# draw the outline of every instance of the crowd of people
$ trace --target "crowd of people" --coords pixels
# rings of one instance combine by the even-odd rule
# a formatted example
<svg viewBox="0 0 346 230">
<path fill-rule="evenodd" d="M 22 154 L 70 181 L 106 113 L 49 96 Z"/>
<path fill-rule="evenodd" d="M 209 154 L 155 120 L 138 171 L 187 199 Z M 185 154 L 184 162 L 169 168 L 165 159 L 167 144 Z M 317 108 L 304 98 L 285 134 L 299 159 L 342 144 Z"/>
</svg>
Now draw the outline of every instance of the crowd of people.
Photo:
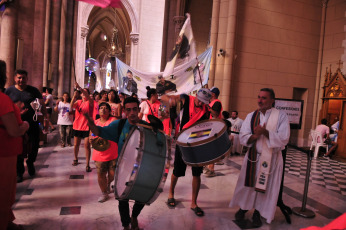
<svg viewBox="0 0 346 230">
<path fill-rule="evenodd" d="M 165 134 L 174 138 L 181 130 L 189 128 L 199 121 L 211 119 L 223 119 L 227 126 L 229 138 L 233 144 L 230 156 L 243 154 L 243 147 L 249 150 L 246 153 L 230 207 L 241 207 L 235 215 L 237 221 L 244 220 L 246 212 L 251 209 L 255 209 L 252 219 L 254 228 L 262 226 L 261 215 L 269 223 L 273 220 L 281 183 L 283 170 L 283 162 L 281 152 L 288 142 L 290 133 L 289 121 L 286 114 L 272 107 L 275 99 L 274 90 L 267 88 L 261 89 L 258 96 L 258 109 L 248 114 L 245 120 L 240 119 L 236 110 L 229 112 L 223 110 L 222 102 L 218 99 L 221 91 L 216 87 L 208 88 L 201 88 L 195 96 L 183 94 L 177 95 L 159 94 L 155 88 L 147 87 L 147 98 L 140 102 L 135 94 L 130 96 L 113 90 L 90 93 L 88 88 L 81 88 L 76 82 L 72 100 L 67 92 L 54 103 L 51 90 L 47 89 L 43 95 L 35 87 L 28 85 L 28 73 L 24 70 L 17 70 L 14 77 L 15 85 L 9 87 L 4 91 L 6 79 L 6 64 L 0 60 L 0 96 L 2 102 L 0 110 L 0 136 L 10 143 L 10 147 L 0 149 L 1 164 L 0 171 L 11 174 L 0 182 L 1 193 L 0 204 L 0 229 L 4 229 L 8 226 L 16 227 L 11 207 L 14 201 L 16 183 L 22 182 L 25 170 L 24 163 L 25 157 L 29 176 L 35 176 L 35 168 L 34 163 L 38 154 L 40 129 L 38 116 L 40 111 L 44 119 L 44 132 L 50 125 L 52 132 L 55 128 L 50 119 L 54 110 L 58 115 L 57 123 L 59 127 L 61 147 L 72 146 L 73 139 L 74 156 L 72 162 L 72 166 L 77 166 L 80 145 L 83 138 L 86 157 L 85 172 L 92 172 L 90 157 L 95 163 L 101 195 L 97 201 L 101 203 L 107 201 L 111 192 L 118 156 L 132 127 L 139 123 L 147 125 L 157 120 L 161 120 Z M 216 177 L 215 164 L 223 164 L 222 160 L 206 166 L 192 167 L 192 193 L 190 209 L 199 217 L 204 216 L 204 211 L 197 203 L 201 182 L 201 176 L 204 172 L 206 177 Z M 183 159 L 181 150 L 176 146 L 173 172 L 171 177 L 167 203 L 169 207 L 176 207 L 175 192 L 179 177 L 185 176 L 187 166 Z M 145 204 L 135 201 L 131 216 L 128 200 L 119 200 L 119 212 L 124 229 L 138 229 L 138 217 Z M 270 176 L 261 166 L 269 161 Z M 337 130 L 337 122 L 333 128 Z M 325 131 L 328 138 L 329 131 Z M 27 133 L 27 138 L 23 137 Z"/>
</svg>

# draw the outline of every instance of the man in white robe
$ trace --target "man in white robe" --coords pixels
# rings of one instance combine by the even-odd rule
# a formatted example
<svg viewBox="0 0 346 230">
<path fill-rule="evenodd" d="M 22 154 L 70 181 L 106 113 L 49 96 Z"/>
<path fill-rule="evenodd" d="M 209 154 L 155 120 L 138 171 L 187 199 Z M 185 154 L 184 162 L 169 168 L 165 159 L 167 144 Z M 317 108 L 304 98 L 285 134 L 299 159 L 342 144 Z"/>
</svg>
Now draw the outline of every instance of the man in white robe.
<svg viewBox="0 0 346 230">
<path fill-rule="evenodd" d="M 255 210 L 252 218 L 254 227 L 260 227 L 262 224 L 260 216 L 264 217 L 269 225 L 273 219 L 275 214 L 282 176 L 283 170 L 283 160 L 281 151 L 289 141 L 290 131 L 289 121 L 287 115 L 282 111 L 273 111 L 277 109 L 271 107 L 275 101 L 275 95 L 272 89 L 265 88 L 260 90 L 258 97 L 258 103 L 260 120 L 258 125 L 254 127 L 252 133 L 251 124 L 252 116 L 255 111 L 247 115 L 240 131 L 240 144 L 241 144 L 250 148 L 255 144 L 257 155 L 257 159 L 255 172 L 256 180 L 260 166 L 260 158 L 264 147 L 272 151 L 271 166 L 268 179 L 267 187 L 264 193 L 255 191 L 255 187 L 245 187 L 246 172 L 249 152 L 249 150 L 245 156 L 233 197 L 229 207 L 239 206 L 240 208 L 235 215 L 237 221 L 239 221 L 244 219 L 246 211 L 254 208 Z M 276 122 L 276 129 L 268 130 L 266 128 L 270 116 L 272 112 L 278 114 Z"/>
<path fill-rule="evenodd" d="M 227 119 L 231 122 L 232 125 L 231 130 L 232 131 L 231 136 L 233 136 L 233 143 L 231 153 L 234 154 L 238 155 L 242 153 L 242 146 L 239 141 L 239 134 L 243 121 L 243 120 L 238 117 L 238 112 L 234 110 L 234 111 L 231 112 L 231 118 Z"/>
</svg>

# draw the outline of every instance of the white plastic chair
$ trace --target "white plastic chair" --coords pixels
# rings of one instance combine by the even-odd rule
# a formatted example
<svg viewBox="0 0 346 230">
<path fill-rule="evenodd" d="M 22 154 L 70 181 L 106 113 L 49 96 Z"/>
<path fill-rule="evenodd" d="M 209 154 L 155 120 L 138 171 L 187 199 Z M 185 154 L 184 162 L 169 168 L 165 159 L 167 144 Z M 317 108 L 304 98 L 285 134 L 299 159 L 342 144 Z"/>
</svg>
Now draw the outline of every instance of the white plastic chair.
<svg viewBox="0 0 346 230">
<path fill-rule="evenodd" d="M 323 138 L 321 133 L 317 131 L 311 129 L 310 134 L 312 138 L 311 147 L 310 145 L 310 149 L 311 151 L 313 147 L 315 148 L 314 151 L 314 158 L 317 158 L 320 146 L 326 148 L 327 153 L 328 151 L 328 145 L 323 142 Z"/>
</svg>

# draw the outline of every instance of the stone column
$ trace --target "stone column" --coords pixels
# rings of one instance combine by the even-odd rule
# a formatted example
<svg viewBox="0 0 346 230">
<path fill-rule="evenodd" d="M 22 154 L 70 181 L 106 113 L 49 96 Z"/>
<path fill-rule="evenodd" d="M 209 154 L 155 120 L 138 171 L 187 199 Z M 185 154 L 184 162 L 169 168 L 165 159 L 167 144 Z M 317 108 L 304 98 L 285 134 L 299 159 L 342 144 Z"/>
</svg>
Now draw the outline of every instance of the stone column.
<svg viewBox="0 0 346 230">
<path fill-rule="evenodd" d="M 181 30 L 185 20 L 185 16 L 174 16 L 173 19 L 175 27 L 175 36 L 174 43 L 175 43 L 180 32 L 180 30 Z"/>
<path fill-rule="evenodd" d="M 52 0 L 47 0 L 46 3 L 46 9 L 45 28 L 44 47 L 43 66 L 43 87 L 47 87 L 48 86 L 47 82 L 48 78 L 49 60 L 49 43 L 50 27 L 51 1 Z"/>
<path fill-rule="evenodd" d="M 131 44 L 131 62 L 128 64 L 132 67 L 136 68 L 138 64 L 138 50 L 139 34 L 137 33 L 132 33 L 130 34 Z"/>
<path fill-rule="evenodd" d="M 224 61 L 223 78 L 222 85 L 218 85 L 218 87 L 222 86 L 221 88 L 221 95 L 220 100 L 222 101 L 223 105 L 223 109 L 227 111 L 230 107 L 231 86 L 231 82 L 233 73 L 233 66 L 235 50 L 234 49 L 235 44 L 235 40 L 237 9 L 237 0 L 230 0 L 229 2 L 227 27 L 225 54 L 224 59 L 226 60 Z"/>
<path fill-rule="evenodd" d="M 326 18 L 327 10 L 327 5 L 329 0 L 322 0 L 322 14 L 321 25 L 320 40 L 319 49 L 318 66 L 316 80 L 315 93 L 313 111 L 312 123 L 312 127 L 316 127 L 317 126 L 319 121 L 318 116 L 319 112 L 321 109 L 322 105 L 320 101 L 321 95 L 323 95 L 323 91 L 321 88 L 321 82 L 325 79 L 322 79 L 322 65 L 324 45 L 325 31 Z"/>
<path fill-rule="evenodd" d="M 217 44 L 219 25 L 219 20 L 220 4 L 220 0 L 213 0 L 212 18 L 211 23 L 210 45 L 211 46 L 213 47 L 212 60 L 211 58 L 210 70 L 209 75 L 208 86 L 211 87 L 214 85 L 215 75 L 215 66 L 217 55 L 216 57 L 217 51 Z"/>
<path fill-rule="evenodd" d="M 58 71 L 59 61 L 59 47 L 60 31 L 61 9 L 61 1 L 63 0 L 54 0 L 52 5 L 53 7 L 51 21 L 51 34 L 50 39 L 49 39 L 51 43 L 50 50 L 50 61 L 51 65 L 52 77 L 50 84 L 48 86 L 54 89 L 53 94 L 55 96 L 57 96 L 58 92 L 58 81 L 59 75 Z"/>
<path fill-rule="evenodd" d="M 89 27 L 87 25 L 83 27 L 81 27 L 81 49 L 83 51 L 78 54 L 80 55 L 79 57 L 78 64 L 75 65 L 78 66 L 78 75 L 77 75 L 79 79 L 77 79 L 77 82 L 81 85 L 79 86 L 84 87 L 85 85 L 85 57 L 87 41 L 87 36 L 89 31 Z"/>
<path fill-rule="evenodd" d="M 17 0 L 8 5 L 2 15 L 1 26 L 0 49 L 1 50 L 0 55 L 0 59 L 6 62 L 7 68 L 7 73 L 6 71 L 7 78 L 7 82 L 5 86 L 6 88 L 14 84 L 14 80 L 15 60 L 16 55 L 17 31 Z"/>
<path fill-rule="evenodd" d="M 60 37 L 59 56 L 58 75 L 59 76 L 58 83 L 58 96 L 61 97 L 64 91 L 65 71 L 65 52 L 65 43 L 66 27 L 67 7 L 67 0 L 62 0 L 61 13 L 60 33 Z"/>
<path fill-rule="evenodd" d="M 43 47 L 41 42 L 33 42 L 33 55 L 34 53 L 32 65 L 33 65 L 32 71 L 32 75 L 31 79 L 32 85 L 33 85 L 37 86 L 41 91 L 43 84 L 43 79 L 42 75 L 43 73 L 44 63 L 41 61 L 44 60 L 44 51 L 45 47 L 44 46 Z M 34 35 L 32 40 L 35 41 L 44 41 L 45 39 L 45 28 L 46 6 L 46 2 L 50 2 L 48 1 L 35 1 L 34 27 Z"/>
</svg>

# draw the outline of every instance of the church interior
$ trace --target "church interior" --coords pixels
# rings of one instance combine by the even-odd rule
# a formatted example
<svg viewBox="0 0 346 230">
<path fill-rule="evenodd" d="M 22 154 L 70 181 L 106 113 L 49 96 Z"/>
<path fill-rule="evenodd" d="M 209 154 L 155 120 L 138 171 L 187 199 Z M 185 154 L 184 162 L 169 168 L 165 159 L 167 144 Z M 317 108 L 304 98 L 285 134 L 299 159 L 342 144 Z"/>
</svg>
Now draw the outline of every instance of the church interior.
<svg viewBox="0 0 346 230">
<path fill-rule="evenodd" d="M 191 18 L 191 24 L 198 56 L 212 46 L 207 88 L 217 87 L 220 91 L 219 99 L 225 111 L 237 111 L 240 118 L 245 119 L 247 114 L 257 109 L 258 92 L 263 88 L 273 88 L 277 98 L 301 103 L 299 126 L 292 127 L 288 147 L 284 172 L 283 201 L 290 207 L 301 207 L 302 201 L 315 214 L 312 219 L 291 214 L 292 224 L 288 223 L 278 206 L 273 223 L 265 223 L 258 229 L 303 229 L 312 226 L 323 227 L 346 212 L 346 0 L 121 0 L 119 6 L 102 8 L 79 0 L 1 0 L 0 5 L 4 6 L 0 12 L 0 59 L 7 63 L 7 81 L 5 88 L 15 85 L 14 76 L 15 70 L 24 68 L 28 73 L 28 84 L 38 88 L 42 93 L 43 88 L 52 88 L 54 99 L 62 98 L 64 92 L 74 93 L 75 83 L 89 88 L 90 92 L 100 89 L 119 89 L 117 59 L 135 69 L 145 72 L 159 73 L 164 71 L 188 13 Z M 85 157 L 79 157 L 82 166 L 71 167 L 73 147 L 60 148 L 59 131 L 53 131 L 45 136 L 45 144 L 40 148 L 37 160 L 37 177 L 25 177 L 23 183 L 17 184 L 16 201 L 12 209 L 16 217 L 15 223 L 20 224 L 26 229 L 122 229 L 120 218 L 114 198 L 104 203 L 97 203 L 98 190 L 95 165 L 92 172 L 87 174 L 83 168 Z M 244 157 L 243 153 L 224 159 L 224 164 L 215 166 L 217 176 L 213 178 L 202 177 L 199 200 L 206 213 L 205 217 L 196 217 L 189 207 L 192 176 L 189 168 L 176 191 L 178 203 L 175 208 L 166 206 L 170 180 L 168 178 L 159 198 L 151 205 L 144 208 L 139 220 L 139 229 L 251 229 L 246 224 L 242 225 L 236 222 L 234 216 L 237 210 L 229 206 Z M 322 119 L 327 119 L 328 127 L 338 122 L 337 147 L 331 159 L 322 158 L 322 152 L 316 159 L 307 156 L 312 144 L 311 132 L 320 124 Z M 86 70 L 86 60 L 96 60 L 100 68 L 92 73 Z M 311 164 L 310 179 L 305 180 L 309 159 Z M 171 177 L 173 165 L 173 160 L 167 178 Z M 308 197 L 303 197 L 308 183 Z M 176 148 L 172 144 L 173 155 Z M 82 143 L 80 156 L 84 149 Z"/>
</svg>

